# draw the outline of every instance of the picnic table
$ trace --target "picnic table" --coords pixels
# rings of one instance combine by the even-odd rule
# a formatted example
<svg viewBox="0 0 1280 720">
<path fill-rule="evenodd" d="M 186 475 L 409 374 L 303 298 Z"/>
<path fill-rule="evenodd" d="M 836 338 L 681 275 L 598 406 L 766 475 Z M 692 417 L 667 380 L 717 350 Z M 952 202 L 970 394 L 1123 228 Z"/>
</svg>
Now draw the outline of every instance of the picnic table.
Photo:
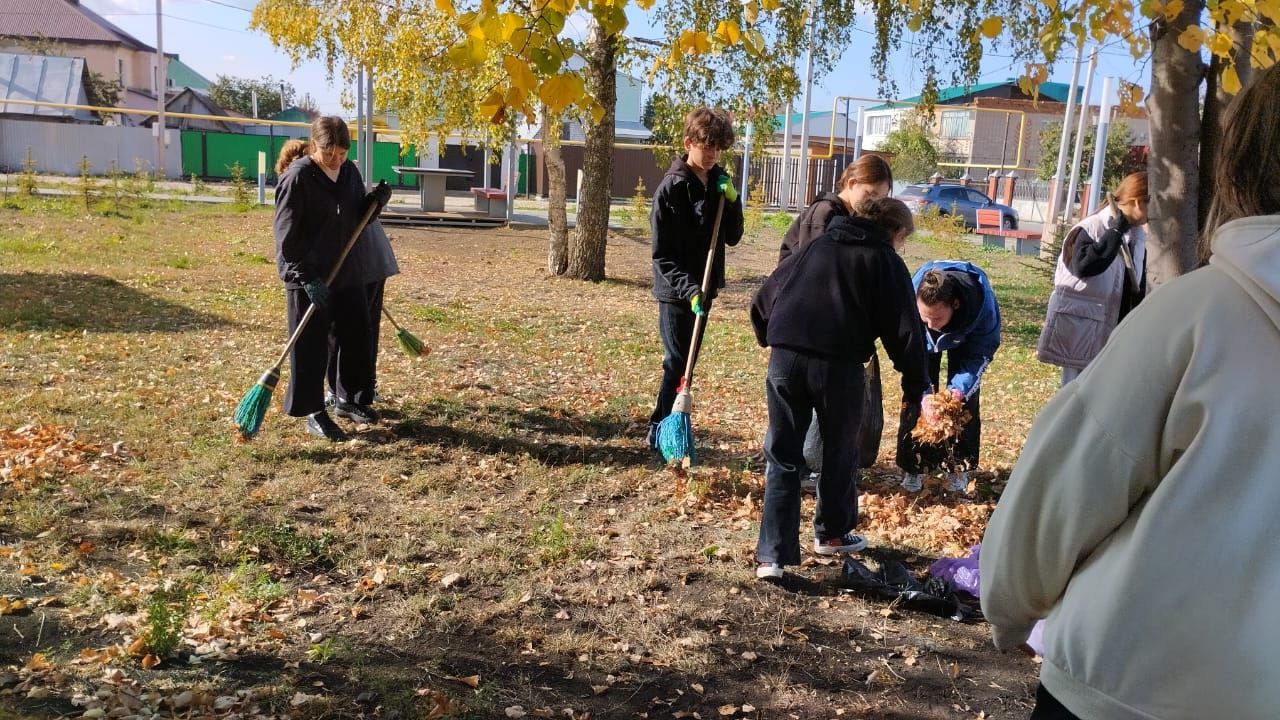
<svg viewBox="0 0 1280 720">
<path fill-rule="evenodd" d="M 444 211 L 444 204 L 446 180 L 451 177 L 462 177 L 470 179 L 475 175 L 472 171 L 440 168 L 435 168 L 404 166 L 393 166 L 392 170 L 398 174 L 418 177 L 420 192 L 420 202 L 422 211 L 439 212 Z"/>
</svg>

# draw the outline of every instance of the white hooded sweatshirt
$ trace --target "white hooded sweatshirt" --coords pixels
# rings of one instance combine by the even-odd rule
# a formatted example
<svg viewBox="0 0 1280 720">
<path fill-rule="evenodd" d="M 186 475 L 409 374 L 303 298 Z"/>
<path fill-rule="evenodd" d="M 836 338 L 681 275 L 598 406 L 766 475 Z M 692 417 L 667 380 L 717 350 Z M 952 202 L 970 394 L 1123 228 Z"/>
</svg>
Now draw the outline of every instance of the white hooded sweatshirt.
<svg viewBox="0 0 1280 720">
<path fill-rule="evenodd" d="M 980 563 L 982 606 L 997 646 L 1007 650 L 1025 641 L 1036 618 L 1047 618 L 1041 682 L 1069 711 L 1092 720 L 1274 720 L 1280 713 L 1280 403 L 1280 247 L 1280 214 L 1233 221 L 1215 233 L 1211 265 L 1169 283 L 1138 306 L 1076 382 L 1066 385 L 1038 416 L 986 531 Z"/>
</svg>

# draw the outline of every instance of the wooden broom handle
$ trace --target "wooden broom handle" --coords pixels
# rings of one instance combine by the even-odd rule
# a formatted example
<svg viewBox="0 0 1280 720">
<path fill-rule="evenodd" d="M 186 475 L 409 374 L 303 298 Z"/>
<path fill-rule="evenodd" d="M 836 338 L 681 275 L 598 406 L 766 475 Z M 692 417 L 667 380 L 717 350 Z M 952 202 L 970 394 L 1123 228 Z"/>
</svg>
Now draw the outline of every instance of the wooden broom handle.
<svg viewBox="0 0 1280 720">
<path fill-rule="evenodd" d="M 359 223 L 346 244 L 326 280 L 326 285 L 330 285 L 338 274 L 349 253 L 378 208 L 377 201 L 370 203 Z M 315 304 L 311 303 L 288 340 L 274 367 L 279 368 L 288 356 L 315 312 Z"/>
<path fill-rule="evenodd" d="M 709 302 L 708 294 L 710 287 L 712 271 L 717 250 L 719 246 L 719 237 L 722 218 L 725 205 L 725 198 L 722 192 L 719 197 L 710 246 L 700 290 L 703 302 Z M 683 384 L 686 388 L 692 384 L 693 372 L 706 323 L 707 312 L 704 308 L 704 313 L 697 315 L 691 341 L 689 353 L 683 378 Z"/>
</svg>

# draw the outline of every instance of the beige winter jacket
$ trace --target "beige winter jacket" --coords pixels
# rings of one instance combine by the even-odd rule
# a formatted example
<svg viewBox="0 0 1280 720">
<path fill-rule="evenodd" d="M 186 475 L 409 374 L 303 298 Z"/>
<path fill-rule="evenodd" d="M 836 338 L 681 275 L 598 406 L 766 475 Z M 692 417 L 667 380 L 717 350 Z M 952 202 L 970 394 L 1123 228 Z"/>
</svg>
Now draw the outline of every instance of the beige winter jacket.
<svg viewBox="0 0 1280 720">
<path fill-rule="evenodd" d="M 1275 372 L 1280 347 L 1280 215 L 1242 219 L 1223 226 L 1215 236 L 1211 265 L 1170 283 L 1146 299 L 1121 324 L 1103 351 L 1075 382 L 1065 385 L 1038 417 L 987 530 L 981 553 L 981 599 L 996 645 L 1004 650 L 1023 643 L 1036 618 L 1047 617 L 1041 682 L 1075 715 L 1093 720 L 1182 719 L 1272 720 L 1280 716 L 1280 377 Z"/>
</svg>

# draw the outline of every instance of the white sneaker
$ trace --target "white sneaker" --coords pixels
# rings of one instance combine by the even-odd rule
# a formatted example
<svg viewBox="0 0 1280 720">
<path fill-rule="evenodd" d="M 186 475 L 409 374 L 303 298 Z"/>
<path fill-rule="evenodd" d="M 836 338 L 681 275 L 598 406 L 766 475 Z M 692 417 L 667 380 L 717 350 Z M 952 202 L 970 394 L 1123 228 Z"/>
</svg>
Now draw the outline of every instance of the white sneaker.
<svg viewBox="0 0 1280 720">
<path fill-rule="evenodd" d="M 947 473 L 947 490 L 956 493 L 966 493 L 969 482 L 969 478 L 967 472 L 963 471 Z"/>
<path fill-rule="evenodd" d="M 906 492 L 915 493 L 921 491 L 923 487 L 923 475 L 918 473 L 908 473 L 904 472 L 900 485 Z"/>
<path fill-rule="evenodd" d="M 784 570 L 782 564 L 772 563 L 758 563 L 756 570 L 756 575 L 757 579 L 766 580 L 778 580 L 784 578 Z"/>
</svg>

